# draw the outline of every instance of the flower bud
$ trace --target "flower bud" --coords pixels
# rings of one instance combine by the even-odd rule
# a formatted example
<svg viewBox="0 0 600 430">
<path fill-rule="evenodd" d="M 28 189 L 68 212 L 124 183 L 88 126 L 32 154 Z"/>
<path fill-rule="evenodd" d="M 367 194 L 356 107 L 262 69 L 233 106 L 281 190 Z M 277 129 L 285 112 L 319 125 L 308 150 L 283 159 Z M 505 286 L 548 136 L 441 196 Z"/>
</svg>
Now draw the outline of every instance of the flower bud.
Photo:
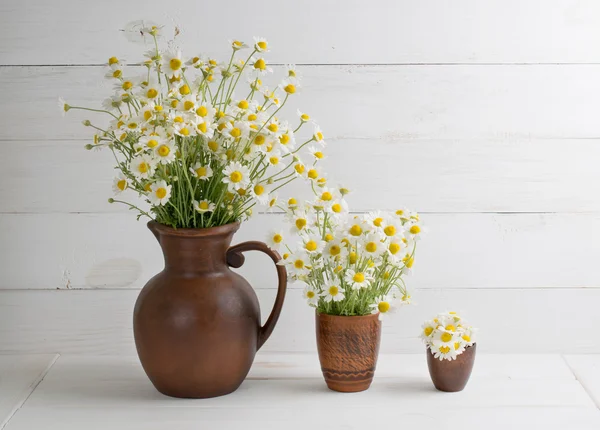
<svg viewBox="0 0 600 430">
<path fill-rule="evenodd" d="M 82 123 L 85 126 L 91 126 L 91 122 L 90 121 L 86 119 L 87 120 L 83 120 Z"/>
</svg>

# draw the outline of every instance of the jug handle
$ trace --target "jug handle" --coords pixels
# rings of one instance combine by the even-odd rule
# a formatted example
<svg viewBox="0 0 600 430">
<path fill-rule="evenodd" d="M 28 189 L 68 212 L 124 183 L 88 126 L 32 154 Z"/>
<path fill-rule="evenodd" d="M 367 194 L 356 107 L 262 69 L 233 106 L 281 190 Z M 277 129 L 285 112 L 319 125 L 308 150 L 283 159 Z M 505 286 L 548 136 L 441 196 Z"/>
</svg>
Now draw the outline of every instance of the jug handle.
<svg viewBox="0 0 600 430">
<path fill-rule="evenodd" d="M 242 253 L 246 251 L 255 250 L 265 253 L 272 259 L 276 266 L 278 278 L 278 290 L 273 308 L 266 322 L 259 330 L 257 350 L 261 348 L 262 346 L 270 336 L 279 318 L 284 301 L 287 283 L 287 274 L 284 266 L 277 264 L 281 259 L 280 255 L 275 251 L 269 248 L 265 243 L 257 241 L 248 241 L 233 246 L 228 249 L 226 256 L 228 265 L 235 268 L 240 268 L 246 259 Z"/>
</svg>

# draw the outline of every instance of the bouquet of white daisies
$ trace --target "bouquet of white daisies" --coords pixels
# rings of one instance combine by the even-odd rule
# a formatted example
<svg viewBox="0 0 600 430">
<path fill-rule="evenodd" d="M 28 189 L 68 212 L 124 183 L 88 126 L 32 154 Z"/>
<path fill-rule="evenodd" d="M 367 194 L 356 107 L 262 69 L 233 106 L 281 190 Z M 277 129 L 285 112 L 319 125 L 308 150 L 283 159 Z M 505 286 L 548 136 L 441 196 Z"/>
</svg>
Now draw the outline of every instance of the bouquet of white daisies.
<svg viewBox="0 0 600 430">
<path fill-rule="evenodd" d="M 466 321 L 455 312 L 445 312 L 439 314 L 431 320 L 425 321 L 422 326 L 421 338 L 434 356 L 440 360 L 446 359 L 453 360 L 459 355 L 463 353 L 465 349 L 475 344 L 475 337 L 476 329 L 468 325 Z"/>
<path fill-rule="evenodd" d="M 107 60 L 105 76 L 115 91 L 100 106 L 92 108 L 72 105 L 60 99 L 61 111 L 81 110 L 102 113 L 108 121 L 101 123 L 84 120 L 83 124 L 95 130 L 92 141 L 86 149 L 106 149 L 114 154 L 116 173 L 112 189 L 119 196 L 108 200 L 127 205 L 132 209 L 161 223 L 175 227 L 206 228 L 227 224 L 248 217 L 256 204 L 271 206 L 275 204 L 277 191 L 296 179 L 323 184 L 325 180 L 314 166 L 323 156 L 321 150 L 325 143 L 322 131 L 306 114 L 298 112 L 297 123 L 292 124 L 278 117 L 278 112 L 301 88 L 298 74 L 294 66 L 285 67 L 285 76 L 277 87 L 270 89 L 263 86 L 263 76 L 273 71 L 264 56 L 270 47 L 266 39 L 256 37 L 251 45 L 238 40 L 230 41 L 231 55 L 225 63 L 205 56 L 185 56 L 172 41 L 163 49 L 159 44 L 162 27 L 140 23 L 131 31 L 142 35 L 152 46 L 139 65 L 131 67 L 135 74 L 129 75 L 122 58 L 112 57 Z M 312 128 L 301 142 L 296 141 L 297 132 L 309 123 Z M 136 197 L 150 206 L 146 211 L 128 198 Z M 303 161 L 299 152 L 309 144 L 307 154 L 311 161 Z M 244 50 L 249 52 L 238 58 Z"/>
<path fill-rule="evenodd" d="M 270 246 L 283 252 L 283 260 L 279 263 L 285 265 L 291 279 L 305 284 L 304 297 L 309 305 L 316 308 L 319 313 L 347 316 L 379 314 L 380 319 L 395 311 L 399 306 L 410 303 L 411 298 L 403 278 L 413 267 L 417 243 L 424 231 L 418 214 L 405 210 L 387 213 L 377 212 L 361 215 L 350 215 L 344 197 L 348 190 L 316 187 L 314 200 L 300 207 L 294 199 L 279 207 L 286 211 L 291 230 L 289 239 L 282 231 L 273 231 L 267 239 Z"/>
</svg>

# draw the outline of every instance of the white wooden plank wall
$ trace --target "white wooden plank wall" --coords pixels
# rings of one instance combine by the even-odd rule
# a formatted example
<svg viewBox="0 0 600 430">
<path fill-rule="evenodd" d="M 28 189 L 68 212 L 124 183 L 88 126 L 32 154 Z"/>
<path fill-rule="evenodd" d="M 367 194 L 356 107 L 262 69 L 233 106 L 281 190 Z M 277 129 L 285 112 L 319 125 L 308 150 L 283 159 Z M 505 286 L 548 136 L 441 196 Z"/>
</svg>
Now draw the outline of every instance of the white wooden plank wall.
<svg viewBox="0 0 600 430">
<path fill-rule="evenodd" d="M 413 2 L 408 0 L 344 1 L 307 0 L 303 2 L 253 1 L 209 2 L 182 0 L 174 4 L 156 1 L 4 0 L 0 6 L 0 119 L 0 351 L 84 354 L 132 354 L 131 311 L 138 289 L 161 268 L 161 253 L 151 234 L 125 210 L 105 202 L 111 194 L 112 164 L 108 153 L 84 151 L 90 136 L 79 120 L 91 117 L 77 112 L 62 121 L 55 103 L 59 95 L 76 104 L 94 104 L 109 90 L 101 83 L 105 59 L 114 54 L 136 64 L 144 47 L 128 43 L 118 30 L 128 21 L 143 18 L 182 27 L 181 44 L 186 52 L 226 56 L 228 38 L 268 37 L 276 76 L 286 62 L 300 65 L 306 87 L 285 116 L 293 115 L 297 106 L 319 120 L 330 143 L 326 165 L 330 178 L 352 188 L 351 207 L 358 212 L 407 206 L 421 212 L 430 230 L 419 249 L 415 275 L 408 280 L 418 304 L 386 323 L 383 352 L 420 352 L 422 348 L 415 336 L 422 319 L 449 306 L 464 310 L 483 331 L 482 351 L 600 353 L 600 338 L 589 334 L 600 321 L 597 310 L 600 299 L 600 120 L 600 3 L 594 0 L 474 0 Z M 265 348 L 270 351 L 314 351 L 312 315 L 293 285 L 280 324 Z M 241 272 L 256 286 L 264 314 L 270 309 L 274 294 L 274 274 L 262 275 L 269 262 L 261 256 L 250 256 Z M 282 223 L 281 214 L 259 214 L 238 233 L 237 240 L 262 239 L 269 229 Z"/>
</svg>

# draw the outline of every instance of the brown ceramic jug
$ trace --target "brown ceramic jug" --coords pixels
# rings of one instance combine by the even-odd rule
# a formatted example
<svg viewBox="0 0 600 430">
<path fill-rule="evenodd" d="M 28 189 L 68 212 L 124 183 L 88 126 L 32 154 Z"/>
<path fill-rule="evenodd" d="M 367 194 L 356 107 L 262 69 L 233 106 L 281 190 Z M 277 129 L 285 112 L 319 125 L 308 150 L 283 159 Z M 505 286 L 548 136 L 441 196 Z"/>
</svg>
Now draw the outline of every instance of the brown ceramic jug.
<svg viewBox="0 0 600 430">
<path fill-rule="evenodd" d="M 278 289 L 274 307 L 264 326 L 260 325 L 260 311 L 257 296 L 247 281 L 228 267 L 241 267 L 244 261 L 243 252 L 253 250 L 264 252 L 276 263 L 281 257 L 261 242 L 245 242 L 229 248 L 233 235 L 241 225 L 237 223 L 206 229 L 176 229 L 151 221 L 147 225 L 157 238 L 163 251 L 165 262 L 165 269 L 148 281 L 137 299 L 134 312 L 134 336 L 138 354 L 144 370 L 158 391 L 169 396 L 187 398 L 204 398 L 225 395 L 237 389 L 245 378 L 252 364 L 256 352 L 270 336 L 279 317 L 284 299 L 287 280 L 284 266 L 276 266 L 279 280 Z"/>
</svg>

